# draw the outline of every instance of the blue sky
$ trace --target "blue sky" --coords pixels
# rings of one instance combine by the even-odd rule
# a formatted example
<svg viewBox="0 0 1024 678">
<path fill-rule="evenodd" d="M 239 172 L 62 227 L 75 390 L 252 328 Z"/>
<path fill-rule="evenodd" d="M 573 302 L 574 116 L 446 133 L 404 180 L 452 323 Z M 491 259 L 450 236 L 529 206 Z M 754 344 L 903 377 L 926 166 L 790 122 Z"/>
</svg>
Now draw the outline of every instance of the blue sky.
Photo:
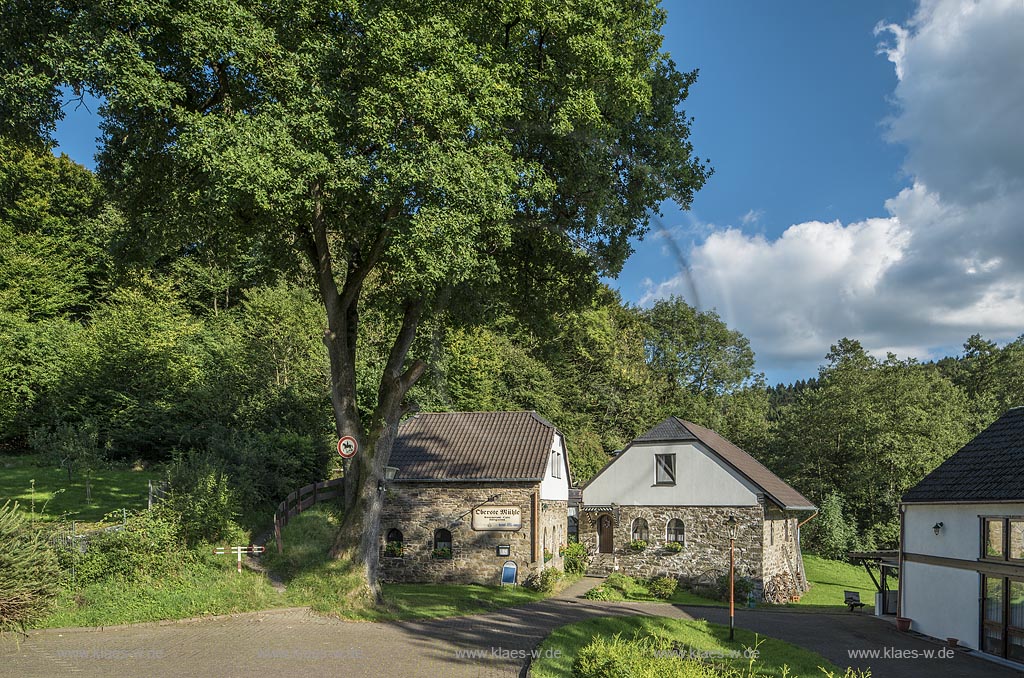
<svg viewBox="0 0 1024 678">
<path fill-rule="evenodd" d="M 684 107 L 694 121 L 693 141 L 700 156 L 708 158 L 716 171 L 686 214 L 667 204 L 654 232 L 640 243 L 615 284 L 627 301 L 645 305 L 672 293 L 704 309 L 715 308 L 728 324 L 747 335 L 770 384 L 813 376 L 831 343 L 844 336 L 858 338 L 880 358 L 888 351 L 922 359 L 955 353 L 970 333 L 1005 342 L 1024 331 L 1024 243 L 1016 215 L 1024 213 L 1024 69 L 1024 4 L 1017 0 L 938 0 L 838 3 L 795 1 L 774 3 L 704 1 L 667 3 L 666 47 L 681 70 L 700 68 L 700 77 Z M 91 168 L 96 132 L 94 114 L 71 106 L 57 132 L 61 150 Z M 688 286 L 679 260 L 665 244 L 670 236 L 684 253 L 697 287 Z"/>
</svg>

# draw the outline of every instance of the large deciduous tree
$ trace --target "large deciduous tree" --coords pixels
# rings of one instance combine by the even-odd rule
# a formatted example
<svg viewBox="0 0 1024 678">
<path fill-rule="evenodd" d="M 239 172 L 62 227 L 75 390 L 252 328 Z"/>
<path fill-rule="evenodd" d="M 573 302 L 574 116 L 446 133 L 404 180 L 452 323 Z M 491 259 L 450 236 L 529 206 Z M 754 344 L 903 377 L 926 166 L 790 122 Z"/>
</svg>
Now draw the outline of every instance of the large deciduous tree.
<svg viewBox="0 0 1024 678">
<path fill-rule="evenodd" d="M 376 578 L 381 479 L 410 388 L 426 367 L 408 356 L 418 329 L 428 318 L 460 318 L 499 307 L 524 312 L 562 307 L 588 299 L 600 275 L 615 275 L 630 252 L 629 238 L 645 233 L 650 212 L 670 198 L 685 209 L 711 170 L 692 153 L 690 123 L 680 107 L 697 72 L 680 73 L 661 48 L 664 13 L 654 0 L 597 0 L 561 2 L 291 0 L 270 2 L 139 0 L 41 3 L 22 0 L 6 7 L 41 15 L 37 30 L 60 24 L 61 31 L 19 43 L 18 69 L 32 77 L 30 92 L 6 84 L 0 99 L 29 95 L 39 131 L 48 130 L 54 109 L 40 93 L 39 82 L 50 76 L 52 102 L 64 84 L 104 100 L 99 173 L 136 227 L 133 247 L 139 255 L 185 247 L 228 257 L 237 252 L 307 271 L 326 310 L 325 342 L 330 358 L 332 400 L 338 435 L 355 435 L 361 451 L 346 468 L 346 514 L 333 553 L 356 562 L 366 583 L 360 592 L 380 598 Z M 397 320 L 372 402 L 357 402 L 356 356 L 360 312 L 367 303 Z"/>
</svg>

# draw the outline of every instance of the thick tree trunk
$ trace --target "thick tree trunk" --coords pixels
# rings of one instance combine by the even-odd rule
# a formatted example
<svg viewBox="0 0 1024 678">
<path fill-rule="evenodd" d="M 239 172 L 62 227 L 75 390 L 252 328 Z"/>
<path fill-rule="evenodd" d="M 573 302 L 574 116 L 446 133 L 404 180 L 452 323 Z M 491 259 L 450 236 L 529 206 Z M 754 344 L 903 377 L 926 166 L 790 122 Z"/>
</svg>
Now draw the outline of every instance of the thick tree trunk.
<svg viewBox="0 0 1024 678">
<path fill-rule="evenodd" d="M 405 395 L 426 368 L 422 362 L 416 361 L 406 369 L 405 363 L 417 330 L 423 307 L 423 300 L 407 300 L 404 307 L 402 325 L 390 351 L 380 384 L 369 427 L 364 427 L 356 398 L 356 351 L 359 301 L 364 281 L 383 255 L 389 234 L 387 222 L 399 213 L 400 204 L 387 209 L 381 229 L 372 244 L 365 249 L 354 244 L 346 251 L 347 269 L 340 291 L 335 276 L 319 183 L 309 187 L 314 206 L 310 228 L 298 233 L 315 272 L 318 287 L 327 315 L 327 328 L 324 337 L 330 360 L 332 402 L 338 436 L 353 436 L 358 442 L 358 454 L 345 464 L 345 515 L 331 551 L 332 557 L 347 561 L 360 582 L 350 594 L 366 603 L 382 603 L 381 591 L 377 578 L 379 559 L 379 524 L 384 498 L 380 489 L 403 409 Z"/>
</svg>

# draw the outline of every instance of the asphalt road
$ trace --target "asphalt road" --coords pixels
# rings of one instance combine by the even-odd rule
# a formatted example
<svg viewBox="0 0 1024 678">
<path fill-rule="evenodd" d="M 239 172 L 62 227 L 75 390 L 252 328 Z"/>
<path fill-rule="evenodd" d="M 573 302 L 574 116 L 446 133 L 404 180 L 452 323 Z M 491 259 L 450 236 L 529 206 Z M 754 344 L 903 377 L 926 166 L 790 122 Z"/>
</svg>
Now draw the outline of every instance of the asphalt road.
<svg viewBox="0 0 1024 678">
<path fill-rule="evenodd" d="M 591 601 L 578 597 L 596 582 L 584 579 L 552 599 L 472 617 L 393 623 L 350 622 L 317 616 L 304 609 L 277 610 L 190 621 L 155 623 L 97 629 L 59 629 L 35 631 L 16 645 L 8 638 L 0 647 L 0 676 L 14 678 L 51 678 L 59 676 L 110 678 L 205 676 L 228 677 L 277 676 L 377 678 L 388 675 L 409 678 L 516 676 L 525 674 L 525 657 L 556 627 L 593 616 L 646 614 L 727 622 L 727 611 L 710 608 L 685 608 L 664 604 Z M 812 649 L 841 666 L 871 667 L 873 678 L 987 678 L 1020 677 L 1021 673 L 959 652 L 949 659 L 904 658 L 850 659 L 847 650 L 872 649 L 905 656 L 911 651 L 937 651 L 941 646 L 920 637 L 896 632 L 892 624 L 864 613 L 817 614 L 744 609 L 737 614 L 737 625 Z M 465 656 L 467 651 L 479 653 L 475 658 Z"/>
</svg>

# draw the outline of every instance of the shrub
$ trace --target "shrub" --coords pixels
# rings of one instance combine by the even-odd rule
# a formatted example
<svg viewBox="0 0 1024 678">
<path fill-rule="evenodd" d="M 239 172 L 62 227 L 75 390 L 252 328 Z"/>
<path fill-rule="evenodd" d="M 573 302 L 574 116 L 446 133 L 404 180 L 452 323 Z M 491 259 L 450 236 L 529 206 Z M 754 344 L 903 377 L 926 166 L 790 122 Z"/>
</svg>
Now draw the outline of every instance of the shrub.
<svg viewBox="0 0 1024 678">
<path fill-rule="evenodd" d="M 646 583 L 649 593 L 657 598 L 666 599 L 671 598 L 678 586 L 678 581 L 670 577 L 652 577 Z"/>
<path fill-rule="evenodd" d="M 672 541 L 668 542 L 664 545 L 664 549 L 669 552 L 676 553 L 680 553 L 683 549 L 683 543 Z"/>
<path fill-rule="evenodd" d="M 528 578 L 525 585 L 537 591 L 546 593 L 550 593 L 554 591 L 559 581 L 562 579 L 563 573 L 559 570 L 553 567 L 549 567 L 542 570 L 539 574 L 535 574 Z"/>
<path fill-rule="evenodd" d="M 848 553 L 855 544 L 857 537 L 856 528 L 847 519 L 842 497 L 835 492 L 822 499 L 819 517 L 808 523 L 805 534 L 805 540 L 808 550 L 827 559 L 846 561 Z"/>
<path fill-rule="evenodd" d="M 646 549 L 648 545 L 647 541 L 640 539 L 630 541 L 629 548 L 636 552 L 640 552 Z"/>
<path fill-rule="evenodd" d="M 66 570 L 72 571 L 75 585 L 81 585 L 114 577 L 129 579 L 139 576 L 162 574 L 193 556 L 184 546 L 180 533 L 180 526 L 171 512 L 163 507 L 130 515 L 123 529 L 104 532 L 90 538 L 84 553 L 74 549 L 61 551 L 60 556 Z M 114 512 L 106 517 L 120 520 L 121 512 Z"/>
<path fill-rule="evenodd" d="M 229 486 L 227 476 L 216 462 L 203 455 L 191 454 L 178 458 L 168 471 L 169 492 L 164 502 L 165 508 L 178 515 L 182 536 L 187 544 L 194 545 L 204 542 L 214 542 L 224 540 L 236 533 L 238 529 L 234 521 L 237 515 L 235 495 Z"/>
<path fill-rule="evenodd" d="M 754 581 L 746 577 L 739 576 L 735 576 L 733 589 L 735 600 L 740 601 L 745 601 L 755 588 Z M 730 588 L 729 574 L 725 573 L 716 579 L 714 589 L 715 596 L 720 600 L 729 600 Z"/>
<path fill-rule="evenodd" d="M 581 575 L 585 573 L 589 563 L 589 557 L 585 546 L 578 542 L 571 542 L 565 548 L 563 554 L 565 571 L 570 574 Z"/>
<path fill-rule="evenodd" d="M 636 587 L 636 581 L 630 576 L 616 572 L 607 576 L 604 585 L 618 590 L 624 593 Z"/>
<path fill-rule="evenodd" d="M 647 636 L 626 641 L 617 635 L 609 639 L 599 635 L 580 650 L 572 666 L 573 678 L 615 678 L 627 676 L 634 678 L 739 678 L 739 672 L 723 666 L 716 666 L 699 658 L 676 656 L 678 652 L 668 641 Z"/>
<path fill-rule="evenodd" d="M 621 597 L 611 588 L 603 583 L 591 589 L 585 593 L 583 597 L 587 599 L 604 601 L 615 600 Z"/>
<path fill-rule="evenodd" d="M 392 541 L 385 544 L 384 555 L 390 557 L 401 558 L 403 555 L 403 543 L 398 541 Z"/>
<path fill-rule="evenodd" d="M 554 558 L 553 553 L 549 550 L 544 548 L 543 553 L 543 559 L 545 563 L 549 562 Z"/>
<path fill-rule="evenodd" d="M 450 548 L 435 548 L 432 552 L 432 557 L 436 559 L 452 559 L 452 552 Z"/>
<path fill-rule="evenodd" d="M 30 527 L 18 507 L 7 502 L 0 509 L 0 632 L 24 628 L 26 624 L 44 615 L 57 595 L 60 570 L 54 552 L 41 534 Z"/>
</svg>

